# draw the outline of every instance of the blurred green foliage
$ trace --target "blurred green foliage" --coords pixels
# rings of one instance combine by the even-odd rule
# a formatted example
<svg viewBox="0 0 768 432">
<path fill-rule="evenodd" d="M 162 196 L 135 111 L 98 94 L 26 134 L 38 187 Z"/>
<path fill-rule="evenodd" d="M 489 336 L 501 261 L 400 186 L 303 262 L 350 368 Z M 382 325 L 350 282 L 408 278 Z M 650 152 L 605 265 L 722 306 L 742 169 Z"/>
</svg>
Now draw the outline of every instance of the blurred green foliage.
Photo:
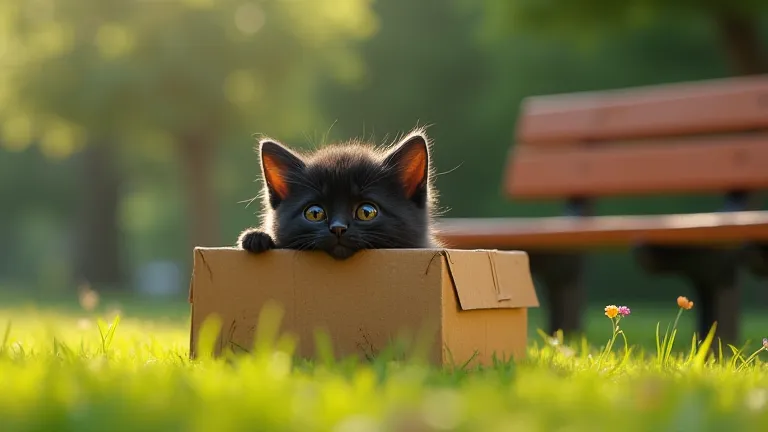
<svg viewBox="0 0 768 432">
<path fill-rule="evenodd" d="M 264 133 L 294 146 L 309 148 L 324 142 L 360 137 L 381 143 L 424 123 L 433 139 L 441 202 L 448 216 L 522 216 L 559 214 L 563 203 L 508 201 L 500 192 L 501 175 L 514 132 L 520 101 L 526 96 L 722 77 L 742 73 L 720 16 L 746 18 L 760 45 L 768 47 L 768 19 L 757 1 L 664 3 L 647 0 L 611 4 L 596 0 L 571 2 L 545 1 L 390 0 L 374 2 L 367 0 L 204 0 L 105 2 L 93 0 L 0 0 L 0 246 L 0 283 L 43 293 L 71 290 L 83 278 L 97 285 L 137 285 L 137 271 L 148 263 L 165 259 L 181 266 L 181 290 L 191 265 L 191 245 L 231 245 L 242 228 L 258 223 L 259 201 L 248 204 L 260 191 L 254 135 Z M 680 280 L 645 276 L 624 251 L 595 253 L 588 276 L 591 297 L 655 299 L 673 293 L 691 295 Z M 720 196 L 671 196 L 607 199 L 598 203 L 599 214 L 707 211 L 719 208 Z M 750 280 L 745 304 L 760 304 L 766 291 Z"/>
</svg>

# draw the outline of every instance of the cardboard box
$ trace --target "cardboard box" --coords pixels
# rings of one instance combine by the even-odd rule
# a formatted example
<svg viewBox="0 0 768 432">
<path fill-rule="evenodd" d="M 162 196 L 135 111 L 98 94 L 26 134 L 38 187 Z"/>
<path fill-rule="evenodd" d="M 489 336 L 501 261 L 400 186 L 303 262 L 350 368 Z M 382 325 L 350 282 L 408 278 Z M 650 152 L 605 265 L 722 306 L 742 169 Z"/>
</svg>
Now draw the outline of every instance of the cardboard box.
<svg viewBox="0 0 768 432">
<path fill-rule="evenodd" d="M 328 331 L 336 358 L 352 355 L 370 356 L 398 337 L 413 337 L 421 332 L 427 335 L 429 361 L 435 364 L 490 364 L 494 351 L 498 359 L 520 358 L 524 356 L 527 342 L 527 308 L 539 306 L 530 272 L 527 253 L 515 251 L 430 249 L 365 250 L 344 261 L 337 261 L 321 252 L 274 250 L 257 256 L 231 248 L 196 248 L 190 294 L 192 308 L 190 354 L 194 359 L 200 326 L 210 314 L 216 314 L 223 324 L 213 354 L 220 355 L 226 346 L 251 349 L 261 308 L 270 300 L 278 303 L 283 309 L 281 332 L 289 332 L 298 339 L 296 350 L 299 356 L 310 359 L 316 355 L 315 330 Z"/>
</svg>

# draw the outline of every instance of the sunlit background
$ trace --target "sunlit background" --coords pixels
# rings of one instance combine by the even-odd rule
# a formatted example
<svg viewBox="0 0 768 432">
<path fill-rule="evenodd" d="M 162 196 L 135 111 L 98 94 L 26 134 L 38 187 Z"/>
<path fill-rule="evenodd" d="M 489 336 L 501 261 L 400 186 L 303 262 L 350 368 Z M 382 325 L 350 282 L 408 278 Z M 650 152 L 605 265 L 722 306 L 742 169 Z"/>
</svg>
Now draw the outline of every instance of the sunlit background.
<svg viewBox="0 0 768 432">
<path fill-rule="evenodd" d="M 500 188 L 506 153 L 512 144 L 520 102 L 525 96 L 675 82 L 768 72 L 768 3 L 748 0 L 668 2 L 649 0 L 613 1 L 599 0 L 269 0 L 0 0 L 0 292 L 7 301 L 69 301 L 86 287 L 101 294 L 130 293 L 185 305 L 193 246 L 230 246 L 243 228 L 258 223 L 259 203 L 247 204 L 260 189 L 256 136 L 263 133 L 298 148 L 357 137 L 384 144 L 417 125 L 429 125 L 442 204 L 448 217 L 557 215 L 563 203 L 507 201 Z M 643 274 L 626 251 L 594 253 L 588 272 L 590 302 L 654 302 L 692 294 L 681 280 Z M 658 196 L 600 201 L 599 214 L 713 211 L 721 204 L 718 196 Z M 745 274 L 745 305 L 766 305 L 768 291 Z"/>
</svg>

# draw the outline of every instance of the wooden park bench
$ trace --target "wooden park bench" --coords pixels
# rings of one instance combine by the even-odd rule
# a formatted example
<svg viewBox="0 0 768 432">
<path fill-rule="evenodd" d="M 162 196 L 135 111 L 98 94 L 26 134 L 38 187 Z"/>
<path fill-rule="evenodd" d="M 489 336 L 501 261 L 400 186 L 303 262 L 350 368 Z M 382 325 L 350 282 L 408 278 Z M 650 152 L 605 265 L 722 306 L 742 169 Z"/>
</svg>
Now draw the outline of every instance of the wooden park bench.
<svg viewBox="0 0 768 432">
<path fill-rule="evenodd" d="M 504 194 L 513 199 L 561 199 L 566 203 L 564 216 L 533 218 L 443 219 L 438 221 L 439 236 L 452 248 L 486 248 L 526 250 L 530 256 L 532 273 L 545 287 L 550 307 L 549 332 L 561 329 L 567 333 L 581 329 L 581 310 L 585 298 L 583 282 L 584 252 L 588 249 L 624 247 L 632 250 L 644 270 L 657 273 L 675 273 L 686 278 L 695 288 L 699 335 L 706 335 L 714 321 L 718 322 L 717 334 L 724 342 L 738 340 L 741 292 L 737 282 L 737 269 L 744 266 L 760 277 L 768 277 L 768 211 L 760 211 L 754 194 L 768 187 L 768 75 L 609 91 L 526 98 L 517 128 L 517 143 L 510 152 L 503 184 Z M 604 216 L 593 214 L 595 200 L 604 197 L 677 193 L 715 193 L 724 196 L 722 208 L 707 214 L 681 214 Z"/>
</svg>

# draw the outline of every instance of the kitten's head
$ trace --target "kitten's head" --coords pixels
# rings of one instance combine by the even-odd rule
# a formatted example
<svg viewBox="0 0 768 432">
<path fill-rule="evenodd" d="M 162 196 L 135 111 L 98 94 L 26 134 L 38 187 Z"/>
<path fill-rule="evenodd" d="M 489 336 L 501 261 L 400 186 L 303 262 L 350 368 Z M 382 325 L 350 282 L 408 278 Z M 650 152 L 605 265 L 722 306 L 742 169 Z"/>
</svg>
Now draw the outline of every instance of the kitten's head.
<svg viewBox="0 0 768 432">
<path fill-rule="evenodd" d="M 280 248 L 311 250 L 324 250 L 336 259 L 345 259 L 362 249 L 395 248 L 420 248 L 434 245 L 430 229 L 432 199 L 430 156 L 428 138 L 421 129 L 408 135 L 390 149 L 382 150 L 356 143 L 348 143 L 324 147 L 310 154 L 302 155 L 273 140 L 261 140 L 259 148 L 265 186 L 266 228 Z"/>
</svg>

